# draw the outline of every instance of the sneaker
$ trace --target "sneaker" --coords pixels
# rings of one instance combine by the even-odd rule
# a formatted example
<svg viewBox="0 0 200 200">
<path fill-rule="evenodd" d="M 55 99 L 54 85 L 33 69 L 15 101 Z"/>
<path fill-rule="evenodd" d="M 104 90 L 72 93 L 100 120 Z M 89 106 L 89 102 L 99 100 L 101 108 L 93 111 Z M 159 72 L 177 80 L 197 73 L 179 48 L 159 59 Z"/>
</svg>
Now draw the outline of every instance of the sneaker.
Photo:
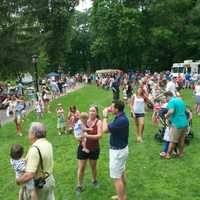
<svg viewBox="0 0 200 200">
<path fill-rule="evenodd" d="M 97 182 L 96 180 L 92 182 L 93 187 L 95 188 L 99 188 L 99 185 L 98 180 Z"/>
<path fill-rule="evenodd" d="M 78 196 L 84 191 L 82 187 L 81 186 L 77 186 L 76 189 L 76 195 Z"/>
<path fill-rule="evenodd" d="M 165 157 L 166 155 L 166 153 L 165 152 L 161 152 L 160 155 L 161 157 Z"/>
</svg>

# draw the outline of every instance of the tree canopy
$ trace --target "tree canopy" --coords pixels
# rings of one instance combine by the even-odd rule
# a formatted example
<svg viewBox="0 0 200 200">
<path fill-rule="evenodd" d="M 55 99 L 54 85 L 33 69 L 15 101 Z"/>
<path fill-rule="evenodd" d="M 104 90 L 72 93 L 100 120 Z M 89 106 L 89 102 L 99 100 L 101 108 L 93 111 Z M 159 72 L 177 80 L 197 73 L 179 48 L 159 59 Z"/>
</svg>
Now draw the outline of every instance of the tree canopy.
<svg viewBox="0 0 200 200">
<path fill-rule="evenodd" d="M 148 68 L 155 71 L 167 69 L 175 62 L 181 62 L 186 59 L 200 60 L 200 0 L 97 0 L 93 1 L 93 7 L 86 12 L 81 12 L 74 10 L 79 0 L 9 0 L 11 1 L 0 0 L 0 72 L 1 80 L 14 75 L 21 71 L 32 71 L 31 60 L 31 55 L 36 54 L 40 56 L 39 68 L 41 73 L 57 69 L 60 65 L 67 71 L 75 72 L 80 71 L 94 71 L 100 68 L 121 68 L 125 70 L 140 70 Z"/>
</svg>

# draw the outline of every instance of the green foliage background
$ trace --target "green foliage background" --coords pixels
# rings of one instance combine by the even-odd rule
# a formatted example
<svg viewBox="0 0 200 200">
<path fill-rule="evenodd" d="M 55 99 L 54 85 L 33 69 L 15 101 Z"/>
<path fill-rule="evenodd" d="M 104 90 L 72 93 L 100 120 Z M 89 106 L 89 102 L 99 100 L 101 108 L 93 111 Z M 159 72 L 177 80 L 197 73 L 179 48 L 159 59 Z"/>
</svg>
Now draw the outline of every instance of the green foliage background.
<svg viewBox="0 0 200 200">
<path fill-rule="evenodd" d="M 93 1 L 93 7 L 86 12 L 81 12 L 74 10 L 79 0 L 39 0 L 10 0 L 8 1 L 0 0 L 0 79 L 4 79 L 14 77 L 20 72 L 29 71 L 33 71 L 31 64 L 31 55 L 36 53 L 40 55 L 41 63 L 41 74 L 57 69 L 61 66 L 68 72 L 74 73 L 83 71 L 92 72 L 100 68 L 121 68 L 125 70 L 150 69 L 153 71 L 158 71 L 168 69 L 176 62 L 182 62 L 187 59 L 200 60 L 200 0 L 112 0 L 108 1 L 104 0 L 97 0 Z"/>
</svg>

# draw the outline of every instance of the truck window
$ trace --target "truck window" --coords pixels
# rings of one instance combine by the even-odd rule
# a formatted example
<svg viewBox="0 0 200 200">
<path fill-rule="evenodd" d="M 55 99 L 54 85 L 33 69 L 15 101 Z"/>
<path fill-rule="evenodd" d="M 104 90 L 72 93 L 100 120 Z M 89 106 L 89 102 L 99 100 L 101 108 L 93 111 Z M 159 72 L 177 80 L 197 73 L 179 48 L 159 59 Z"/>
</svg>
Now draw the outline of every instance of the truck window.
<svg viewBox="0 0 200 200">
<path fill-rule="evenodd" d="M 200 74 L 200 63 L 198 66 L 198 74 Z"/>
</svg>

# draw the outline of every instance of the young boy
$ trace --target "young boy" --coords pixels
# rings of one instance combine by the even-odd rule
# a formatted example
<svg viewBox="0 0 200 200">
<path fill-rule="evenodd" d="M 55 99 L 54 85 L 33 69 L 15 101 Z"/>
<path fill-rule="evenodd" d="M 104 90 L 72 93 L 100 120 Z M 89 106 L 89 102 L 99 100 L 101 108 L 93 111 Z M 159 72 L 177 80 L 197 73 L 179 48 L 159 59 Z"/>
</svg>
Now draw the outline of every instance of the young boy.
<svg viewBox="0 0 200 200">
<path fill-rule="evenodd" d="M 88 113 L 84 112 L 83 111 L 80 115 L 80 119 L 75 123 L 74 130 L 74 134 L 76 138 L 80 140 L 81 138 L 81 143 L 83 147 L 82 150 L 83 151 L 87 153 L 89 153 L 89 151 L 86 147 L 86 142 L 87 140 L 85 136 L 84 138 L 84 133 L 89 130 L 91 129 L 89 128 L 87 128 Z"/>
<path fill-rule="evenodd" d="M 22 158 L 24 151 L 23 146 L 19 144 L 13 144 L 11 147 L 10 151 L 10 155 L 11 157 L 10 162 L 16 173 L 16 178 L 17 178 L 23 175 L 24 171 L 25 171 L 26 161 L 23 159 Z M 37 195 L 37 194 L 36 190 L 34 186 L 34 182 L 33 179 L 32 179 L 22 186 L 19 192 L 19 200 L 24 200 L 24 196 L 25 190 L 32 191 L 30 192 L 31 196 L 31 200 L 38 200 Z"/>
</svg>

